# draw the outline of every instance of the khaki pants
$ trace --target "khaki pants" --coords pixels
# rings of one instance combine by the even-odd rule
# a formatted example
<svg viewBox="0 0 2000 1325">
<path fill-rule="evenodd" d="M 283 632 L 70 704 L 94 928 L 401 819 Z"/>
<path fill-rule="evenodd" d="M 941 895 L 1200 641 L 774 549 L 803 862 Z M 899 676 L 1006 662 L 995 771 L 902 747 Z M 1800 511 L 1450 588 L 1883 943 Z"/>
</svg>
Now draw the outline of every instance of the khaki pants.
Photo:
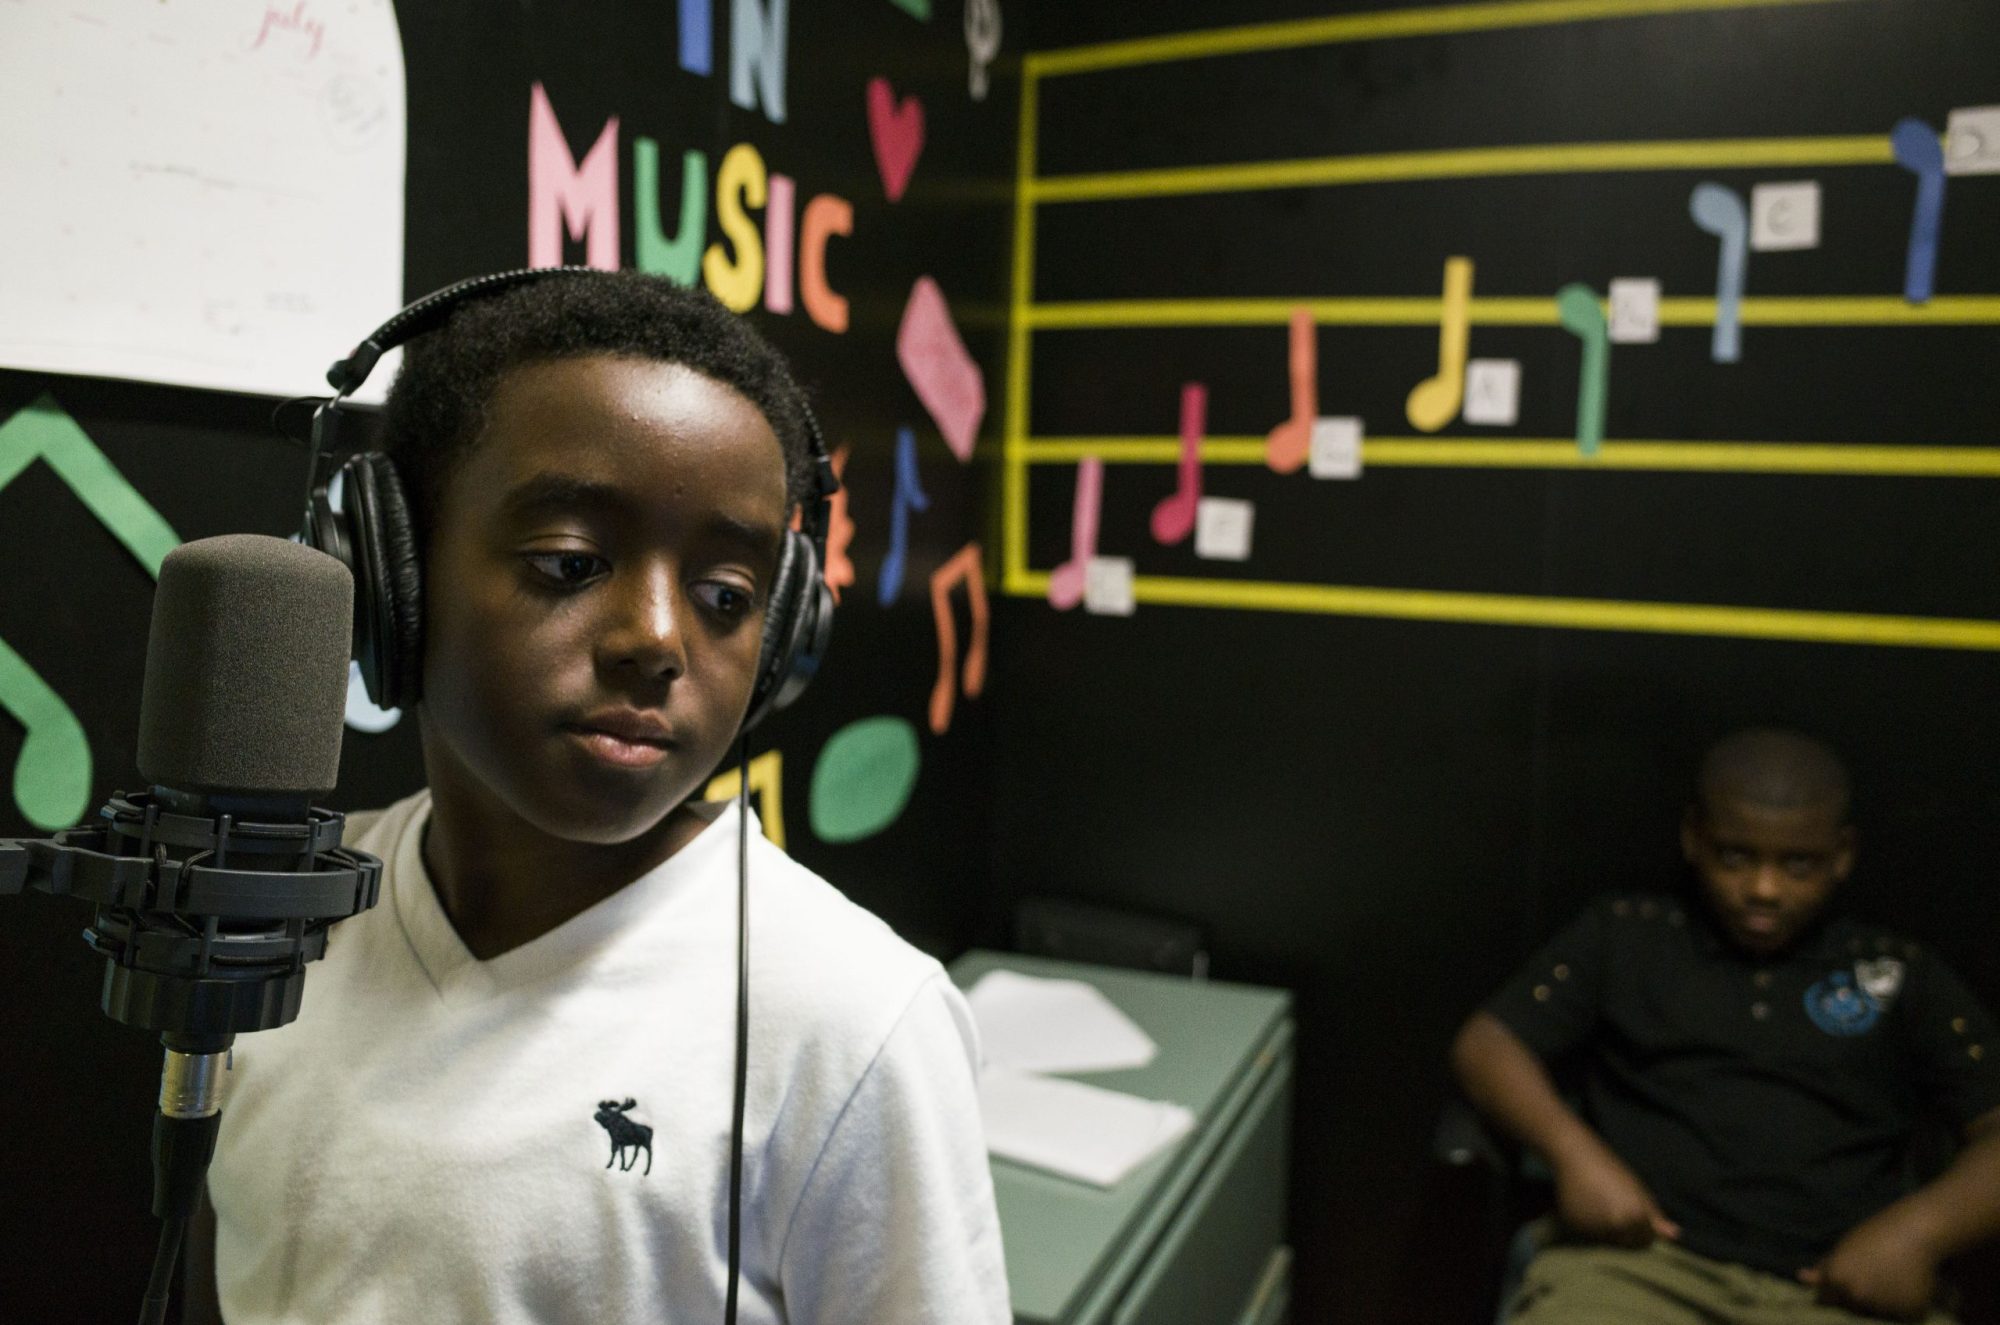
<svg viewBox="0 0 2000 1325">
<path fill-rule="evenodd" d="M 1796 1281 L 1701 1256 L 1661 1240 L 1644 1250 L 1585 1245 L 1555 1245 L 1540 1251 L 1529 1264 L 1507 1316 L 1510 1325 L 1852 1325 L 1873 1318 L 1813 1303 L 1811 1289 Z M 1923 1325 L 1954 1325 L 1951 1317 L 1933 1311 Z"/>
</svg>

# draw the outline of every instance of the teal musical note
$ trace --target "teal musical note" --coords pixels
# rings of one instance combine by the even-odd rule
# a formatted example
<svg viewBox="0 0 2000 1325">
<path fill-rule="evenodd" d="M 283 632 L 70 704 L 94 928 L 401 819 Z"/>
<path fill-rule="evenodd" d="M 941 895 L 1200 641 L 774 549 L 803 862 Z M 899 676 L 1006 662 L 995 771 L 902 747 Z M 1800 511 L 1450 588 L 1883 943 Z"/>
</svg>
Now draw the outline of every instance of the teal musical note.
<svg viewBox="0 0 2000 1325">
<path fill-rule="evenodd" d="M 0 489 L 39 459 L 48 465 L 107 529 L 157 580 L 161 561 L 181 541 L 176 533 L 52 398 L 45 394 L 0 424 Z M 14 766 L 12 792 L 24 816 L 39 829 L 50 831 L 76 824 L 87 810 L 92 770 L 89 742 L 79 721 L 60 697 L 10 645 L 0 639 L 0 707 L 25 729 L 26 736 Z"/>
<path fill-rule="evenodd" d="M 1596 455 L 1602 442 L 1608 395 L 1608 328 L 1600 295 L 1586 284 L 1574 283 L 1562 287 L 1555 296 L 1560 324 L 1582 343 L 1578 391 L 1576 441 L 1580 454 Z"/>
</svg>

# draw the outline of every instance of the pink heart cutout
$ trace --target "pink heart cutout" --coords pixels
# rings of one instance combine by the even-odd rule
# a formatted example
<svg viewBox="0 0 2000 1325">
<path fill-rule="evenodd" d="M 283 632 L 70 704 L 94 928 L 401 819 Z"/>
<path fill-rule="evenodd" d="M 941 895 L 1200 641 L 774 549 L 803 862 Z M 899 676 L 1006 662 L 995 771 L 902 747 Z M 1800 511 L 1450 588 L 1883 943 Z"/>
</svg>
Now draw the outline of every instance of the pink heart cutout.
<svg viewBox="0 0 2000 1325">
<path fill-rule="evenodd" d="M 904 193 L 924 145 L 924 110 L 921 102 L 914 94 L 903 98 L 899 105 L 888 79 L 877 76 L 867 84 L 867 109 L 870 135 L 880 175 L 889 201 L 898 201 Z"/>
</svg>

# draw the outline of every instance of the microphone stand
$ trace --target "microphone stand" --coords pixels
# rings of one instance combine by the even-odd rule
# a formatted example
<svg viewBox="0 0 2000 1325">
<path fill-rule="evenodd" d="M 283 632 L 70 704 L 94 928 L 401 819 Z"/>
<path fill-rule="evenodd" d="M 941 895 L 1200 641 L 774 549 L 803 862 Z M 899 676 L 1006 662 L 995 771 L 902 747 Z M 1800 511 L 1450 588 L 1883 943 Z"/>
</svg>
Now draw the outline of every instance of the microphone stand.
<svg viewBox="0 0 2000 1325">
<path fill-rule="evenodd" d="M 330 924 L 375 905 L 382 866 L 372 854 L 340 848 L 344 816 L 294 797 L 205 795 L 155 787 L 151 793 L 115 793 L 95 823 L 47 839 L 0 839 L 0 896 L 32 889 L 95 903 L 96 916 L 83 937 L 106 961 L 101 1007 L 115 1021 L 160 1034 L 166 1057 L 152 1143 L 155 1215 L 163 1220 L 140 1319 L 141 1325 L 162 1323 L 186 1227 L 197 1207 L 220 1126 L 224 1075 L 235 1035 L 287 1025 L 299 1012 L 306 962 L 322 957 Z"/>
</svg>

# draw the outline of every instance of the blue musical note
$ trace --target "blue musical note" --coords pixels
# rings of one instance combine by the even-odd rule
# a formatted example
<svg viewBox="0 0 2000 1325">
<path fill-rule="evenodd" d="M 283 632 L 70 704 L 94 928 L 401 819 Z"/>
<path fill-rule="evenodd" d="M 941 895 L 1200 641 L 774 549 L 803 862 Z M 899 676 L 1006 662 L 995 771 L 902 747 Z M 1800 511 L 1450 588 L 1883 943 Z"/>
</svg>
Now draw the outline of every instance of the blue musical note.
<svg viewBox="0 0 2000 1325">
<path fill-rule="evenodd" d="M 1907 251 L 1904 293 L 1905 300 L 1918 304 L 1928 302 L 1933 292 L 1937 252 L 1945 193 L 1945 167 L 1943 150 L 1937 131 L 1918 117 L 1907 117 L 1895 123 L 1890 136 L 1896 162 L 1918 176 Z"/>
<path fill-rule="evenodd" d="M 894 493 L 891 512 L 891 544 L 882 564 L 878 581 L 878 603 L 885 607 L 894 601 L 902 586 L 907 554 L 909 511 L 913 509 L 920 513 L 929 510 L 929 499 L 920 486 L 914 435 L 909 427 L 898 429 Z"/>
<path fill-rule="evenodd" d="M 1716 316 L 1710 352 L 1714 362 L 1737 362 L 1740 358 L 1740 302 L 1745 287 L 1749 222 L 1742 195 L 1717 183 L 1706 182 L 1696 185 L 1690 199 L 1690 215 L 1697 226 L 1720 240 L 1716 286 Z"/>
</svg>

